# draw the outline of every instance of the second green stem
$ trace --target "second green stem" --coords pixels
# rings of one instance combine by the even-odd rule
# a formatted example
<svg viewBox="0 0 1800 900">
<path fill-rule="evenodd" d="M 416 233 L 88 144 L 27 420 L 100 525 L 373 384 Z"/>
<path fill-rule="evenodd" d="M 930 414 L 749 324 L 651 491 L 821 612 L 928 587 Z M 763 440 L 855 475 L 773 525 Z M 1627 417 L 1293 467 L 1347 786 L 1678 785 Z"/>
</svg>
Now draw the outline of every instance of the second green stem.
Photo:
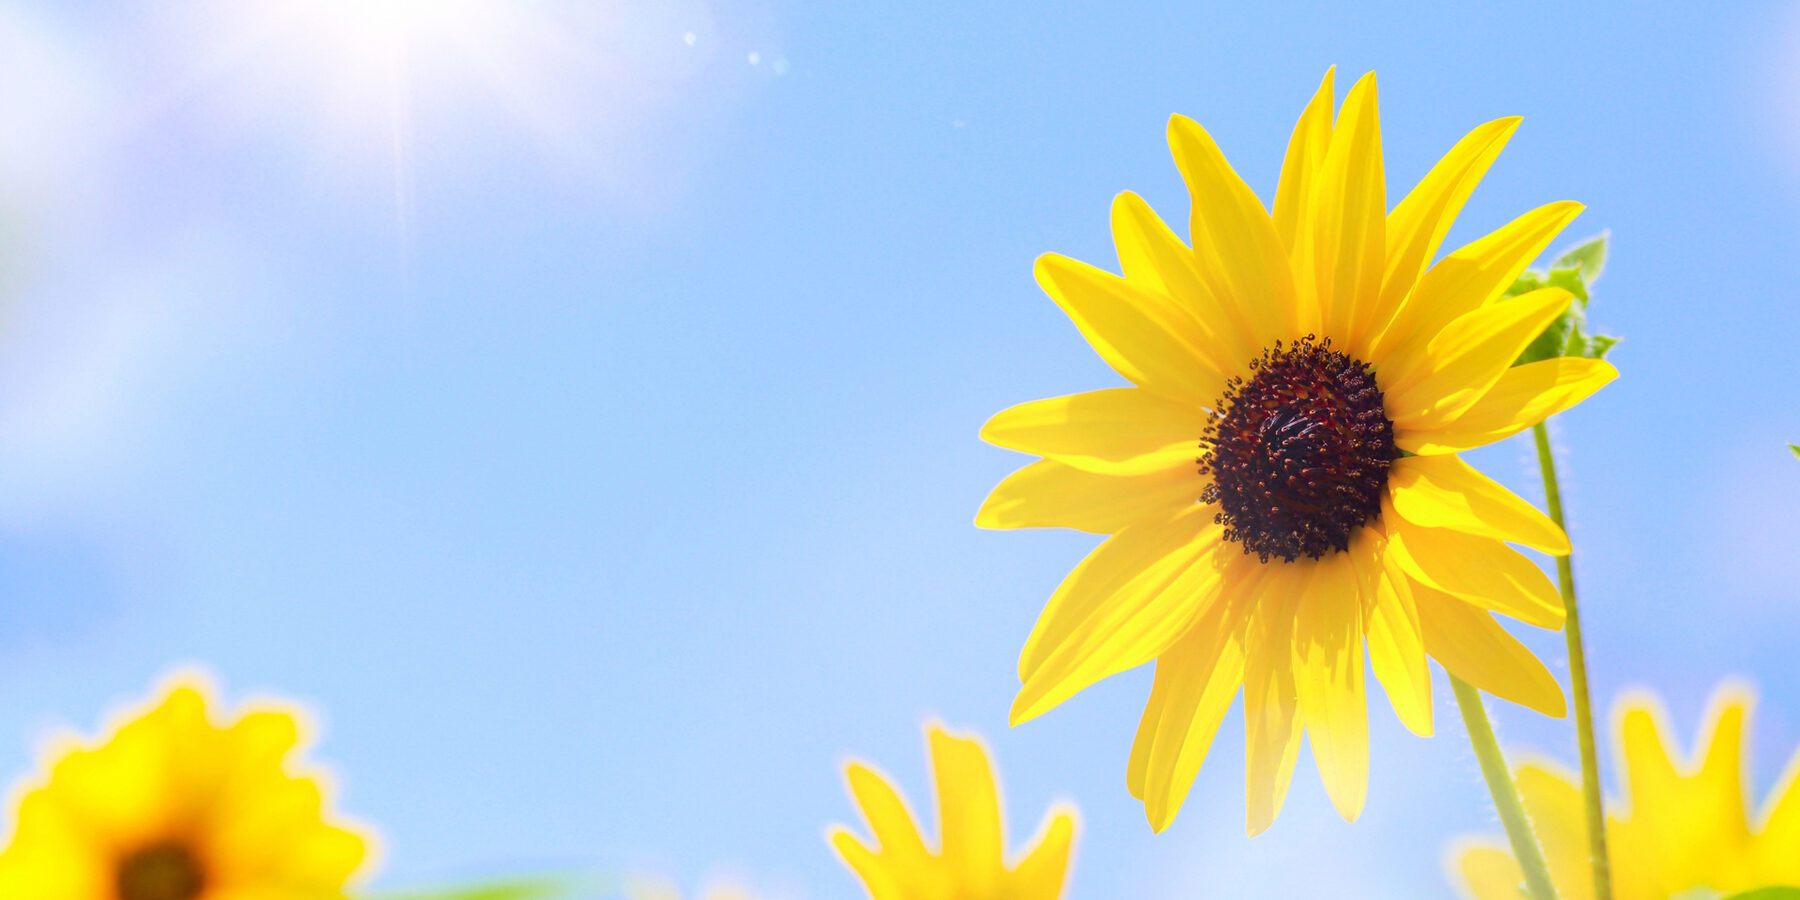
<svg viewBox="0 0 1800 900">
<path fill-rule="evenodd" d="M 1519 864 L 1529 900 L 1557 900 L 1557 894 L 1542 852 L 1533 833 L 1532 826 L 1502 754 L 1478 690 L 1453 674 L 1449 678 L 1483 776 L 1489 788 L 1496 811 L 1503 824 L 1515 858 Z"/>
<path fill-rule="evenodd" d="M 1556 557 L 1559 586 L 1566 613 L 1564 627 L 1571 678 L 1571 690 L 1576 723 L 1594 895 L 1599 900 L 1612 900 L 1610 865 L 1606 842 L 1606 826 L 1588 681 L 1571 558 L 1565 555 Z M 1546 426 L 1540 422 L 1533 429 L 1549 515 L 1559 528 L 1566 528 L 1552 447 Z"/>
</svg>

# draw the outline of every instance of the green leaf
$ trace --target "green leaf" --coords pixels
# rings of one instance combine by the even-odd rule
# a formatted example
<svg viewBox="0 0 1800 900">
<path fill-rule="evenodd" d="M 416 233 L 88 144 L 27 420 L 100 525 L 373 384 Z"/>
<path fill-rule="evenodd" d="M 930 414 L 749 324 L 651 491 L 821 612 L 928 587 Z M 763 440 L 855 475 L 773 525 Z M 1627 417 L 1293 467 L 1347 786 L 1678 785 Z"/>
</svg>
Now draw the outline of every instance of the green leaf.
<svg viewBox="0 0 1800 900">
<path fill-rule="evenodd" d="M 1545 286 L 1544 280 L 1545 274 L 1532 271 L 1526 271 L 1521 274 L 1507 290 L 1504 295 L 1505 298 L 1511 298 Z"/>
<path fill-rule="evenodd" d="M 1582 242 L 1558 256 L 1551 264 L 1551 270 L 1570 268 L 1579 270 L 1583 280 L 1590 285 L 1599 279 L 1605 267 L 1610 231 L 1604 231 L 1599 234 Z"/>
<path fill-rule="evenodd" d="M 1792 453 L 1798 458 L 1800 458 L 1800 444 L 1795 444 L 1791 443 L 1787 445 Z"/>
<path fill-rule="evenodd" d="M 1724 900 L 1800 900 L 1800 887 L 1782 886 L 1770 886 L 1730 895 Z"/>
<path fill-rule="evenodd" d="M 1566 314 L 1555 321 L 1526 348 L 1513 365 L 1519 365 L 1565 355 L 1569 342 L 1577 337 L 1574 333 L 1572 317 Z"/>
<path fill-rule="evenodd" d="M 1575 296 L 1575 305 L 1585 311 L 1589 301 L 1588 283 L 1584 278 L 1579 268 L 1566 267 L 1564 268 L 1552 268 L 1544 280 L 1547 287 L 1560 288 L 1567 290 Z"/>
<path fill-rule="evenodd" d="M 1548 272 L 1528 271 L 1520 275 L 1504 296 L 1511 297 L 1546 287 L 1560 288 L 1570 292 L 1575 298 L 1564 314 L 1551 324 L 1521 353 L 1514 365 L 1561 357 L 1603 358 L 1618 341 L 1616 337 L 1588 333 L 1587 312 L 1590 300 L 1589 286 L 1604 268 L 1608 235 L 1603 233 L 1582 243 L 1558 256 Z"/>
</svg>

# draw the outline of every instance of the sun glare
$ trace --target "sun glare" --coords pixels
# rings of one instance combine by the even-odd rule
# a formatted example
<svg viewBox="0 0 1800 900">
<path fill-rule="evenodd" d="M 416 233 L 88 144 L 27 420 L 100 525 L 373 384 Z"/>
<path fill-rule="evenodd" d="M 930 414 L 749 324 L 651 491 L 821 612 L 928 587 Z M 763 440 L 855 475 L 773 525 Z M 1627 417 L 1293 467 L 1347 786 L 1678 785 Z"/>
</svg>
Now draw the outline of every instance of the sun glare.
<svg viewBox="0 0 1800 900">
<path fill-rule="evenodd" d="M 508 4 L 472 0 L 312 0 L 288 4 L 295 19 L 335 38 L 343 45 L 381 54 L 404 51 L 410 43 L 446 37 L 473 35 L 485 24 L 499 24 L 495 19 L 508 13 Z"/>
<path fill-rule="evenodd" d="M 193 13 L 179 28 L 190 41 L 203 34 L 211 47 L 197 46 L 190 87 L 238 101 L 240 122 L 262 120 L 283 130 L 300 127 L 300 137 L 336 146 L 330 155 L 344 159 L 345 144 L 385 143 L 396 119 L 428 118 L 434 128 L 469 127 L 491 132 L 495 108 L 510 114 L 521 128 L 550 141 L 653 92 L 661 82 L 657 63 L 642 65 L 649 47 L 662 59 L 702 54 L 681 42 L 683 31 L 706 26 L 706 3 L 675 0 L 676 11 L 657 11 L 671 0 L 268 0 L 250 5 L 237 0 L 189 0 Z M 665 34 L 646 34 L 645 24 Z"/>
<path fill-rule="evenodd" d="M 366 96 L 368 91 L 395 81 L 416 79 L 420 65 L 440 65 L 453 56 L 481 57 L 507 51 L 499 44 L 517 37 L 524 23 L 519 5 L 497 0 L 285 0 L 268 20 L 279 30 L 280 38 L 316 67 L 313 76 Z"/>
<path fill-rule="evenodd" d="M 634 199 L 670 161 L 659 149 L 657 124 L 679 112 L 679 101 L 729 58 L 759 51 L 754 43 L 725 57 L 721 51 L 742 36 L 721 34 L 710 11 L 714 0 L 261 0 L 177 0 L 160 16 L 168 29 L 159 44 L 173 52 L 171 86 L 151 106 L 165 110 L 195 103 L 214 116 L 217 133 L 229 139 L 271 140 L 299 161 L 304 175 L 365 190 L 373 180 L 387 183 L 404 231 L 419 148 L 430 148 L 430 166 L 468 171 L 522 150 Z M 762 68 L 778 76 L 786 63 L 771 55 Z"/>
<path fill-rule="evenodd" d="M 405 179 L 417 120 L 423 113 L 439 124 L 479 117 L 496 104 L 509 110 L 538 107 L 548 78 L 545 47 L 569 40 L 543 4 L 501 0 L 276 0 L 248 5 L 232 0 L 194 0 L 196 17 L 183 26 L 189 35 L 212 34 L 216 43 L 194 63 L 190 87 L 225 101 L 236 126 L 262 125 L 269 133 L 291 138 L 326 159 L 355 163 L 351 170 L 393 166 L 395 179 Z"/>
<path fill-rule="evenodd" d="M 326 4 L 354 26 L 378 35 L 401 37 L 410 29 L 429 22 L 435 17 L 453 13 L 457 4 L 435 0 L 337 0 Z"/>
</svg>

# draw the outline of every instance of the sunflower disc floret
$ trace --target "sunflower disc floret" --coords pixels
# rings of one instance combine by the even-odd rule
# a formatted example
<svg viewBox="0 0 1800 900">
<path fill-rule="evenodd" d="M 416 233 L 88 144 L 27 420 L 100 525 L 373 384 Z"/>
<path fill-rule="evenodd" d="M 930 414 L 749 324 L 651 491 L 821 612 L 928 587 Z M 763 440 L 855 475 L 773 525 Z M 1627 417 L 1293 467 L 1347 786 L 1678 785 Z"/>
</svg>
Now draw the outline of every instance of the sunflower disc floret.
<svg viewBox="0 0 1800 900">
<path fill-rule="evenodd" d="M 1280 341 L 1250 365 L 1253 376 L 1232 378 L 1203 435 L 1199 474 L 1213 476 L 1200 495 L 1202 502 L 1220 506 L 1214 521 L 1225 526 L 1223 536 L 1266 563 L 1275 557 L 1287 562 L 1348 550 L 1351 535 L 1379 512 L 1391 462 L 1398 456 L 1391 423 L 1382 405 L 1382 395 L 1368 366 L 1310 335 L 1286 347 Z"/>
</svg>

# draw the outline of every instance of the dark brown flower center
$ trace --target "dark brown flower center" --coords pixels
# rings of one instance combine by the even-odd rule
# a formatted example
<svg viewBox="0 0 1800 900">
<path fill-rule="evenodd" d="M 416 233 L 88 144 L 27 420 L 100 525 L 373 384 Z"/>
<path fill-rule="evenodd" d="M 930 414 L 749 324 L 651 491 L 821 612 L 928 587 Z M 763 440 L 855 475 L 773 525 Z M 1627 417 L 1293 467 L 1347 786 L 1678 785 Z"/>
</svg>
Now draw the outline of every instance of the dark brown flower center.
<svg viewBox="0 0 1800 900">
<path fill-rule="evenodd" d="M 199 859 L 187 846 L 175 842 L 163 842 L 144 847 L 123 857 L 117 866 L 116 881 L 118 900 L 197 900 L 206 887 L 206 875 Z"/>
<path fill-rule="evenodd" d="M 1272 557 L 1291 562 L 1302 556 L 1317 559 L 1331 552 L 1347 550 L 1354 531 L 1378 515 L 1391 464 L 1399 455 L 1373 372 L 1367 365 L 1309 336 L 1286 347 L 1279 341 L 1251 364 L 1252 377 L 1230 381 L 1201 438 L 1200 473 L 1212 475 L 1201 500 L 1221 506 L 1215 520 L 1226 527 L 1223 535 L 1267 563 Z"/>
</svg>

